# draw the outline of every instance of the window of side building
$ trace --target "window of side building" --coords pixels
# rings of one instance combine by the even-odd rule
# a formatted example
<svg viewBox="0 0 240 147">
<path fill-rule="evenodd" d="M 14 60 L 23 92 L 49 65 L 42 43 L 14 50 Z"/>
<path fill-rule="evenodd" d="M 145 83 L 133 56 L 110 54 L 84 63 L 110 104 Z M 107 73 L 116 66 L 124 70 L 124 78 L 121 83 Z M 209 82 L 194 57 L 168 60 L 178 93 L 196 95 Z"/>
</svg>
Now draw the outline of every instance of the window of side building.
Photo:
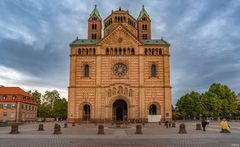
<svg viewBox="0 0 240 147">
<path fill-rule="evenodd" d="M 12 112 L 10 114 L 10 119 L 14 119 L 15 118 L 15 114 L 16 113 Z"/>
</svg>

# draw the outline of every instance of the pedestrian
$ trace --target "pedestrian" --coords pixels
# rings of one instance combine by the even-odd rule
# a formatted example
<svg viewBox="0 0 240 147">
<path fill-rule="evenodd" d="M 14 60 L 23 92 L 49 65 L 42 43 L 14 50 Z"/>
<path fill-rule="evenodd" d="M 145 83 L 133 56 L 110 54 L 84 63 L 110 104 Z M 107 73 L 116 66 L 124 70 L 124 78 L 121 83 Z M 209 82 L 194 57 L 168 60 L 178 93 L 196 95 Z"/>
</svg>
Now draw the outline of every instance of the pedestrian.
<svg viewBox="0 0 240 147">
<path fill-rule="evenodd" d="M 165 124 L 166 128 L 169 128 L 169 122 L 167 121 L 165 121 Z"/>
<path fill-rule="evenodd" d="M 222 119 L 222 121 L 220 123 L 221 129 L 220 133 L 231 133 L 230 130 L 230 125 L 229 127 L 228 123 L 226 119 Z"/>
<path fill-rule="evenodd" d="M 204 118 L 201 123 L 202 125 L 203 130 L 205 133 L 206 129 L 206 126 L 208 123 Z"/>
</svg>

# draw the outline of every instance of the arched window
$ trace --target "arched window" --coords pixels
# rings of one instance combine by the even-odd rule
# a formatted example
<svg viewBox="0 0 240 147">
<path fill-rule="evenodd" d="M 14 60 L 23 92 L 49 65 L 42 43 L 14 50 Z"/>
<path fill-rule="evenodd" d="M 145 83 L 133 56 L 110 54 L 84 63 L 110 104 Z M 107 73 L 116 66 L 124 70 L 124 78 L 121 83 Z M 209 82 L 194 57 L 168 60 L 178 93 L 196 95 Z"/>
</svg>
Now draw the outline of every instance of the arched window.
<svg viewBox="0 0 240 147">
<path fill-rule="evenodd" d="M 81 55 L 81 49 L 79 47 L 78 52 L 78 54 Z"/>
<path fill-rule="evenodd" d="M 90 73 L 89 69 L 89 65 L 87 64 L 85 65 L 84 66 L 84 77 L 89 77 L 89 71 Z"/>
<path fill-rule="evenodd" d="M 115 48 L 115 55 L 117 55 L 117 48 Z"/>
<path fill-rule="evenodd" d="M 86 55 L 88 55 L 88 49 L 86 49 Z"/>
<path fill-rule="evenodd" d="M 109 55 L 109 49 L 107 47 L 106 51 L 106 55 Z"/>
<path fill-rule="evenodd" d="M 145 55 L 147 55 L 147 49 L 145 47 Z"/>
<path fill-rule="evenodd" d="M 148 51 L 148 55 L 151 55 L 151 49 L 149 47 Z"/>
<path fill-rule="evenodd" d="M 151 67 L 151 77 L 156 77 L 157 75 L 157 68 L 155 64 L 152 64 Z"/>
<path fill-rule="evenodd" d="M 119 51 L 119 55 L 122 55 L 122 49 L 120 47 Z"/>
<path fill-rule="evenodd" d="M 134 48 L 132 48 L 131 53 L 131 55 L 135 55 L 135 51 Z"/>
<path fill-rule="evenodd" d="M 157 115 L 157 106 L 155 104 L 151 104 L 153 105 L 150 105 L 149 110 L 149 115 Z"/>
<path fill-rule="evenodd" d="M 126 50 L 127 49 L 123 48 L 123 55 L 126 55 Z"/>
<path fill-rule="evenodd" d="M 160 47 L 159 51 L 159 55 L 160 55 L 164 54 L 162 53 L 162 49 Z"/>
<path fill-rule="evenodd" d="M 96 51 L 94 47 L 93 49 L 93 55 L 97 54 L 96 53 Z"/>
<path fill-rule="evenodd" d="M 85 49 L 82 49 L 82 55 L 85 55 Z"/>
</svg>

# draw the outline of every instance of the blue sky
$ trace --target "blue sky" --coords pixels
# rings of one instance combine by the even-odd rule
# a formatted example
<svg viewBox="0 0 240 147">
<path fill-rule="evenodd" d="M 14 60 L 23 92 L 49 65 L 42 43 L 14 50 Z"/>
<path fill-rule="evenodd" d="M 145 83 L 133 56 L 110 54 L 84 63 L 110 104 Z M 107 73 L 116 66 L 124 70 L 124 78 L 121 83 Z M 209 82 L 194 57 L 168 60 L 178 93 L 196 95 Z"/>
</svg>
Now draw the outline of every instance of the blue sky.
<svg viewBox="0 0 240 147">
<path fill-rule="evenodd" d="M 130 13 L 136 18 L 141 10 L 142 5 L 144 5 L 152 20 L 152 38 L 163 38 L 171 43 L 171 81 L 173 97 L 173 103 L 175 104 L 178 98 L 186 93 L 193 90 L 201 92 L 205 91 L 214 82 L 219 82 L 227 85 L 236 92 L 240 92 L 240 0 L 150 0 L 117 0 L 113 1 L 105 0 L 19 0 L 0 0 L 0 85 L 11 86 L 20 86 L 26 90 L 35 89 L 43 92 L 46 90 L 58 89 L 62 96 L 67 96 L 67 90 L 69 75 L 69 43 L 77 37 L 82 38 L 87 38 L 87 20 L 96 3 L 101 15 L 103 19 L 110 14 L 112 10 L 116 10 L 120 7 L 125 10 L 128 9 Z"/>
</svg>

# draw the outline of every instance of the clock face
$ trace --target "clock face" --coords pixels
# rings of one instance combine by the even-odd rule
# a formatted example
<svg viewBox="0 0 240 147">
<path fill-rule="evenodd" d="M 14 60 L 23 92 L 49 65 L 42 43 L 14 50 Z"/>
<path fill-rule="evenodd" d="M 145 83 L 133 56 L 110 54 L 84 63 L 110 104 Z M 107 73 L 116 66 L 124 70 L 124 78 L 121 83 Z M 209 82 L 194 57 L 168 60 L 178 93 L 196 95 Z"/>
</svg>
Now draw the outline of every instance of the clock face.
<svg viewBox="0 0 240 147">
<path fill-rule="evenodd" d="M 125 75 L 126 75 L 128 68 L 127 70 L 127 65 L 126 65 L 122 63 L 118 63 L 114 65 L 112 70 L 113 70 L 114 75 L 121 77 Z"/>
</svg>

